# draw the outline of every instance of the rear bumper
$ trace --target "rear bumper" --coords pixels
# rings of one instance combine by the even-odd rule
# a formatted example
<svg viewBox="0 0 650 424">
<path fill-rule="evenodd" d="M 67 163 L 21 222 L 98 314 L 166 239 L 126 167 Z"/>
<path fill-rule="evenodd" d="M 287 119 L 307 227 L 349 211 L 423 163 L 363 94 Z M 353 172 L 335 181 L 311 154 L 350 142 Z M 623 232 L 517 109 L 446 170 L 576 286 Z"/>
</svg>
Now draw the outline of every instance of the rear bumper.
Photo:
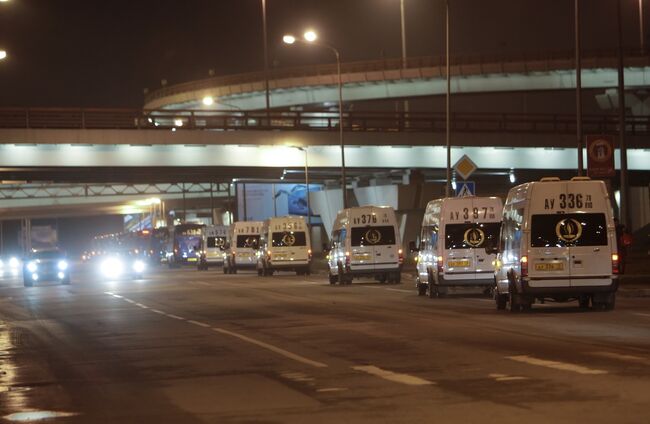
<svg viewBox="0 0 650 424">
<path fill-rule="evenodd" d="M 453 286 L 476 287 L 494 286 L 494 272 L 482 272 L 480 273 L 473 273 L 443 274 L 438 277 L 438 284 L 441 286 Z"/>
<path fill-rule="evenodd" d="M 276 269 L 280 270 L 285 269 L 290 270 L 301 269 L 306 268 L 310 266 L 310 262 L 306 260 L 300 261 L 272 261 L 269 263 L 269 267 L 274 270 Z"/>
<path fill-rule="evenodd" d="M 383 265 L 377 265 L 373 268 L 353 268 L 349 267 L 345 269 L 347 274 L 363 276 L 364 275 L 374 275 L 392 272 L 401 272 L 402 266 L 397 264 L 391 265 L 381 264 Z"/>
<path fill-rule="evenodd" d="M 551 297 L 559 295 L 566 296 L 579 295 L 597 293 L 612 293 L 617 291 L 619 283 L 618 278 L 616 277 L 608 280 L 608 284 L 600 285 L 571 286 L 565 287 L 530 287 L 530 280 L 526 279 L 522 280 L 520 284 L 520 294 L 528 295 L 533 295 L 543 297 Z"/>
</svg>

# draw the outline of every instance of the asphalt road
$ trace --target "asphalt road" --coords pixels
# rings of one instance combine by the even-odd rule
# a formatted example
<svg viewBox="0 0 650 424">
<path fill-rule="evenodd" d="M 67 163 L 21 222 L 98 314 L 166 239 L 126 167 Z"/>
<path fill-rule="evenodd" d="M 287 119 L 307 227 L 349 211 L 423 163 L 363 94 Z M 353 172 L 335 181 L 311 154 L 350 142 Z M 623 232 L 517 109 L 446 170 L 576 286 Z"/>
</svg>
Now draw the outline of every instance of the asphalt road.
<svg viewBox="0 0 650 424">
<path fill-rule="evenodd" d="M 70 286 L 43 284 L 26 290 L 17 278 L 0 279 L 0 418 L 9 423 L 44 417 L 56 423 L 220 423 L 441 422 L 650 423 L 650 298 L 618 298 L 615 312 L 580 311 L 576 305 L 535 305 L 533 312 L 515 315 L 495 309 L 491 300 L 479 294 L 457 293 L 441 300 L 417 296 L 411 281 L 397 286 L 355 281 L 351 286 L 329 286 L 324 275 L 298 277 L 288 274 L 261 278 L 252 273 L 225 275 L 219 271 L 167 270 L 162 268 L 137 281 L 103 281 L 88 270 L 78 269 Z"/>
</svg>

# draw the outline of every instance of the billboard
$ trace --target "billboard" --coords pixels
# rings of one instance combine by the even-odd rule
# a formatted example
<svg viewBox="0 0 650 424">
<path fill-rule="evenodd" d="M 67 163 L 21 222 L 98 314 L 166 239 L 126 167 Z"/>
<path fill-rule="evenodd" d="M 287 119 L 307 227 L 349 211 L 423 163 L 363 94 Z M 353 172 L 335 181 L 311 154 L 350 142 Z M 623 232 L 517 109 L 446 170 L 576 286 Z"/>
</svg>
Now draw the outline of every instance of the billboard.
<svg viewBox="0 0 650 424">
<path fill-rule="evenodd" d="M 263 220 L 274 216 L 293 215 L 308 216 L 307 203 L 307 186 L 304 184 L 279 184 L 257 183 L 237 183 L 238 217 L 239 220 Z M 309 184 L 309 192 L 321 191 L 322 187 L 316 184 Z"/>
</svg>

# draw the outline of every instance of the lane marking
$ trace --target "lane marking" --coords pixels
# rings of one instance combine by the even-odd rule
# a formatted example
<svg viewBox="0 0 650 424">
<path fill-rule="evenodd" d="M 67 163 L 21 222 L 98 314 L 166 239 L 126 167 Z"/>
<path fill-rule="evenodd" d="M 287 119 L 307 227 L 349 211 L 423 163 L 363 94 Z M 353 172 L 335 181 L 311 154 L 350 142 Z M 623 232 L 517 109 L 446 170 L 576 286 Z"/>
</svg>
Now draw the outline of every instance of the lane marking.
<svg viewBox="0 0 650 424">
<path fill-rule="evenodd" d="M 158 314 L 165 315 L 167 314 L 163 311 L 156 309 L 150 308 L 150 312 L 151 311 Z"/>
<path fill-rule="evenodd" d="M 515 361 L 532 365 L 540 366 L 560 370 L 573 372 L 584 375 L 598 375 L 607 374 L 607 371 L 595 369 L 591 369 L 580 365 L 555 361 L 546 360 L 533 357 L 526 355 L 517 355 L 515 356 L 508 356 L 505 358 Z"/>
<path fill-rule="evenodd" d="M 399 292 L 412 294 L 410 293 L 415 293 L 415 291 L 414 291 L 403 289 L 386 288 L 387 291 Z"/>
<path fill-rule="evenodd" d="M 615 352 L 606 352 L 592 352 L 591 355 L 612 359 L 627 361 L 641 363 L 646 364 L 650 364 L 650 360 L 646 358 L 630 355 L 614 353 Z"/>
<path fill-rule="evenodd" d="M 631 313 L 638 316 L 646 317 L 650 317 L 650 314 L 645 313 L 633 312 Z"/>
<path fill-rule="evenodd" d="M 133 304 L 137 303 L 133 300 L 126 298 L 122 298 L 127 302 L 128 302 L 132 304 Z"/>
<path fill-rule="evenodd" d="M 362 366 L 352 366 L 351 368 L 357 371 L 364 372 L 371 375 L 376 376 L 389 381 L 409 385 L 416 386 L 431 385 L 436 383 L 418 377 L 406 374 L 392 372 L 372 365 L 366 365 Z"/>
<path fill-rule="evenodd" d="M 136 303 L 135 305 L 141 308 L 148 309 L 149 309 L 149 307 L 140 303 Z"/>
<path fill-rule="evenodd" d="M 341 388 L 333 387 L 331 388 L 325 388 L 317 389 L 317 392 L 323 393 L 334 392 L 339 392 L 346 391 L 349 389 L 347 388 Z"/>
<path fill-rule="evenodd" d="M 516 381 L 527 380 L 527 378 L 526 377 L 518 376 L 511 376 L 504 374 L 489 374 L 489 378 L 494 378 L 497 382 L 508 381 Z"/>
<path fill-rule="evenodd" d="M 165 315 L 168 317 L 178 320 L 182 320 L 184 321 L 187 320 L 183 317 L 182 317 L 175 315 L 166 313 Z"/>
<path fill-rule="evenodd" d="M 218 333 L 228 335 L 269 350 L 292 360 L 318 368 L 325 368 L 329 366 L 326 364 L 309 359 L 299 355 L 269 344 L 252 338 L 241 334 L 220 328 L 214 327 L 211 329 Z"/>
<path fill-rule="evenodd" d="M 208 324 L 202 322 L 191 320 L 187 320 L 188 323 L 199 326 L 206 328 L 210 328 L 211 326 Z"/>
</svg>

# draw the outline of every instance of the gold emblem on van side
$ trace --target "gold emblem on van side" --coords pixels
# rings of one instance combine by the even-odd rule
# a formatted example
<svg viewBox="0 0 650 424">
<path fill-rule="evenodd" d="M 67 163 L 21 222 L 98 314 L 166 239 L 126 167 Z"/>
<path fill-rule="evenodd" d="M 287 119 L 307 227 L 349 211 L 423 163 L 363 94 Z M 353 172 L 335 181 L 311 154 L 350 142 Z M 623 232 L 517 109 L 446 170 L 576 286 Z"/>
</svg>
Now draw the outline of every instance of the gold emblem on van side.
<svg viewBox="0 0 650 424">
<path fill-rule="evenodd" d="M 381 239 L 381 234 L 378 230 L 374 229 L 369 229 L 365 234 L 365 238 L 368 242 L 369 243 L 373 245 L 379 243 Z"/>
<path fill-rule="evenodd" d="M 485 240 L 485 235 L 484 231 L 479 228 L 471 228 L 466 230 L 464 234 L 464 240 L 466 244 L 472 247 L 478 247 L 482 245 Z"/>
<path fill-rule="evenodd" d="M 568 218 L 562 220 L 557 223 L 556 228 L 556 234 L 558 238 L 565 242 L 570 243 L 577 241 L 581 237 L 582 233 L 582 226 L 578 220 L 572 218 Z"/>
<path fill-rule="evenodd" d="M 250 248 L 254 248 L 256 246 L 257 242 L 256 238 L 254 237 L 249 237 L 245 239 L 244 247 Z"/>
<path fill-rule="evenodd" d="M 225 244 L 225 239 L 220 237 L 217 237 L 215 243 L 216 246 L 219 247 L 223 247 Z"/>
<path fill-rule="evenodd" d="M 289 233 L 285 233 L 285 234 L 282 239 L 283 244 L 286 246 L 292 246 L 295 244 L 296 240 L 295 236 L 293 234 Z"/>
</svg>

